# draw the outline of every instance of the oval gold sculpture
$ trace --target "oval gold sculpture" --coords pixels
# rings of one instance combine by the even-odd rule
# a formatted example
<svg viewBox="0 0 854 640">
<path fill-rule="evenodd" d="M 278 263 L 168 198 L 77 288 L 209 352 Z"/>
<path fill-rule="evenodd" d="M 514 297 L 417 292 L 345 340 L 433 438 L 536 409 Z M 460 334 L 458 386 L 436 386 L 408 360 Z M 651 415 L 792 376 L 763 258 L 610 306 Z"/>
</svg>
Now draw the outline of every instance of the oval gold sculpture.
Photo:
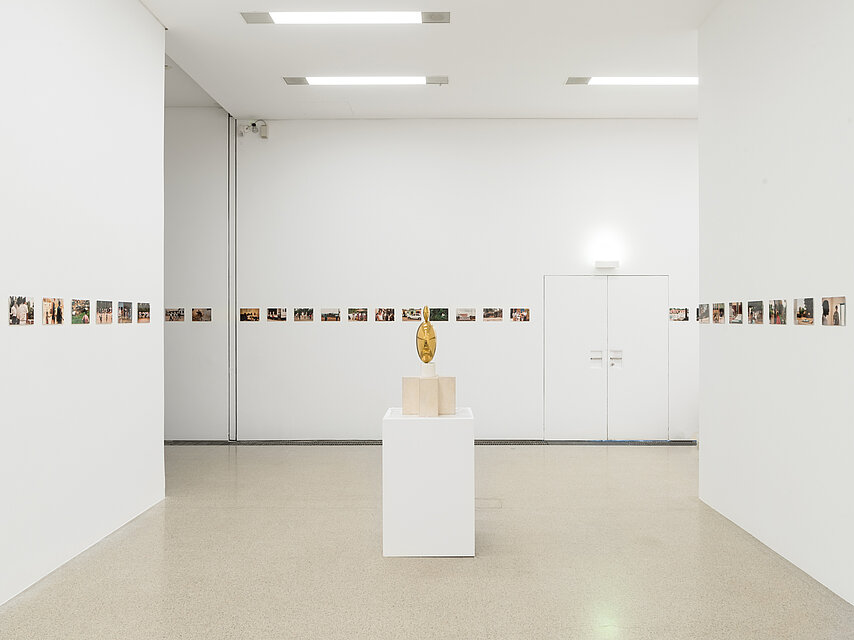
<svg viewBox="0 0 854 640">
<path fill-rule="evenodd" d="M 423 321 L 419 326 L 416 333 L 416 346 L 419 357 L 423 363 L 430 363 L 435 356 L 437 339 L 434 328 L 429 321 L 429 310 L 426 305 L 423 309 Z"/>
</svg>

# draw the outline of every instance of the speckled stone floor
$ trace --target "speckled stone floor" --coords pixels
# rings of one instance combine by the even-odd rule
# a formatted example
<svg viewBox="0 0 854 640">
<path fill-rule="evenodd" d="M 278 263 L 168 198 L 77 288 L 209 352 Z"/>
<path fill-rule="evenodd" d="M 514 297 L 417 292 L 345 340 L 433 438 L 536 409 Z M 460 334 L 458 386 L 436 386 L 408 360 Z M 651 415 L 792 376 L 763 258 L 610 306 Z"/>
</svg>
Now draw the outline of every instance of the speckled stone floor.
<svg viewBox="0 0 854 640">
<path fill-rule="evenodd" d="M 476 450 L 477 496 L 477 556 L 472 559 L 389 559 L 381 556 L 381 448 L 376 446 L 333 447 L 167 446 L 167 499 L 0 608 L 0 638 L 5 640 L 142 639 L 419 639 L 423 638 L 496 639 L 809 639 L 854 639 L 854 608 L 697 500 L 697 450 L 693 447 L 479 446 Z"/>
</svg>

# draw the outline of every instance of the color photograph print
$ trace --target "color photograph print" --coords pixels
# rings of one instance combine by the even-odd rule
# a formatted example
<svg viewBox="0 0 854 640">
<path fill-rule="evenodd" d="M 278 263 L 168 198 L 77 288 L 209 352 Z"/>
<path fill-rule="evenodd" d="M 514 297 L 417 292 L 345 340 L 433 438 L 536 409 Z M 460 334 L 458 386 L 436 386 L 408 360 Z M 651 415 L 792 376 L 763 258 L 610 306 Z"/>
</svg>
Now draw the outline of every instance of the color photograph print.
<svg viewBox="0 0 854 640">
<path fill-rule="evenodd" d="M 787 301 L 778 299 L 776 300 L 770 300 L 768 307 L 768 316 L 769 324 L 776 325 L 783 325 L 787 324 Z"/>
<path fill-rule="evenodd" d="M 804 298 L 802 299 L 795 299 L 794 304 L 796 311 L 796 325 L 814 325 L 814 298 Z"/>
<path fill-rule="evenodd" d="M 366 322 L 368 319 L 368 308 L 348 308 L 348 314 L 347 312 L 348 321 L 353 322 Z"/>
<path fill-rule="evenodd" d="M 699 323 L 704 324 L 710 324 L 710 304 L 700 304 L 698 308 L 698 319 Z"/>
<path fill-rule="evenodd" d="M 449 321 L 449 308 L 437 308 L 429 307 L 429 320 L 432 322 L 438 322 Z"/>
<path fill-rule="evenodd" d="M 455 316 L 457 322 L 472 322 L 476 320 L 476 308 L 457 308 Z"/>
<path fill-rule="evenodd" d="M 120 302 L 117 303 L 117 323 L 121 324 L 132 323 L 133 317 L 133 306 L 132 302 Z"/>
<path fill-rule="evenodd" d="M 212 308 L 192 308 L 191 315 L 191 321 L 196 322 L 212 322 Z"/>
<path fill-rule="evenodd" d="M 530 321 L 530 308 L 510 308 L 510 317 L 511 321 L 516 322 L 526 322 Z"/>
<path fill-rule="evenodd" d="M 764 306 L 762 301 L 748 301 L 748 308 L 747 312 L 748 320 L 748 324 L 752 325 L 755 324 L 764 324 Z"/>
<path fill-rule="evenodd" d="M 689 308 L 670 308 L 669 313 L 670 321 L 689 321 Z"/>
<path fill-rule="evenodd" d="M 34 306 L 33 299 L 23 296 L 10 296 L 9 301 L 9 325 L 34 325 Z"/>
<path fill-rule="evenodd" d="M 483 321 L 503 321 L 503 308 L 482 308 L 482 317 Z"/>
<path fill-rule="evenodd" d="M 96 324 L 112 324 L 113 309 L 113 305 L 112 301 L 96 301 Z M 183 309 L 182 311 L 182 320 L 183 318 Z"/>
<path fill-rule="evenodd" d="M 165 308 L 165 322 L 183 322 L 185 318 L 185 312 L 184 308 Z"/>
<path fill-rule="evenodd" d="M 846 297 L 831 297 L 829 298 L 822 298 L 822 325 L 829 326 L 846 326 Z"/>
<path fill-rule="evenodd" d="M 240 308 L 239 313 L 239 320 L 242 322 L 258 322 L 260 319 L 260 308 Z"/>
<path fill-rule="evenodd" d="M 137 303 L 137 323 L 150 323 L 150 303 Z"/>
<path fill-rule="evenodd" d="M 395 312 L 394 308 L 375 308 L 375 321 L 380 322 L 393 322 L 395 319 Z"/>
<path fill-rule="evenodd" d="M 61 325 L 63 322 L 63 300 L 59 298 L 44 298 L 42 308 L 42 324 L 47 325 Z"/>
<path fill-rule="evenodd" d="M 73 325 L 86 324 L 90 323 L 90 300 L 82 300 L 72 299 L 71 306 L 71 322 Z"/>
<path fill-rule="evenodd" d="M 725 320 L 725 303 L 712 303 L 712 322 L 715 324 L 724 324 Z"/>
<path fill-rule="evenodd" d="M 322 308 L 320 313 L 321 317 L 321 322 L 340 322 L 341 316 L 340 308 Z"/>
<path fill-rule="evenodd" d="M 287 320 L 287 312 L 286 308 L 267 308 L 267 322 L 283 322 Z"/>
<path fill-rule="evenodd" d="M 294 308 L 294 321 L 298 322 L 309 321 L 313 321 L 313 308 Z"/>
<path fill-rule="evenodd" d="M 421 316 L 422 312 L 421 308 L 403 308 L 401 313 L 402 321 L 407 322 L 421 322 L 422 320 Z"/>
<path fill-rule="evenodd" d="M 743 302 L 729 302 L 729 320 L 730 324 L 743 324 Z"/>
</svg>

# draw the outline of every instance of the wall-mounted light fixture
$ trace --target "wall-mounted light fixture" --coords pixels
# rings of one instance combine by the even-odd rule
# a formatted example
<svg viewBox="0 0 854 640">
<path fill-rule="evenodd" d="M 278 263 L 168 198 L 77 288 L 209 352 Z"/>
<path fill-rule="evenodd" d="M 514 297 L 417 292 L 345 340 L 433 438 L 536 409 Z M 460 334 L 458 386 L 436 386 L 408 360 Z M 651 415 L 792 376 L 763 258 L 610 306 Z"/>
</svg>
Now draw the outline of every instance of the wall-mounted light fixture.
<svg viewBox="0 0 854 640">
<path fill-rule="evenodd" d="M 589 245 L 589 257 L 596 269 L 615 269 L 620 267 L 620 261 L 623 256 L 622 245 L 617 236 L 612 232 L 608 230 L 600 230 L 591 237 Z"/>
</svg>

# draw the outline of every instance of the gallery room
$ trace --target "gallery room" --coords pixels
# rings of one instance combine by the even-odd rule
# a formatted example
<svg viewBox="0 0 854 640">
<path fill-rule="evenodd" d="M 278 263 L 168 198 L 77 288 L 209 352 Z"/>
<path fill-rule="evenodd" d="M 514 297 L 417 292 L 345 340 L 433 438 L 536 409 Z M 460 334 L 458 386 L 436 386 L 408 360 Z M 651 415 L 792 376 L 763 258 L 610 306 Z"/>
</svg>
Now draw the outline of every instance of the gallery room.
<svg viewBox="0 0 854 640">
<path fill-rule="evenodd" d="M 847 0 L 548 0 L 525 4 L 467 2 L 160 0 L 42 0 L 6 3 L 2 47 L 4 135 L 1 286 L 8 319 L 0 323 L 3 461 L 0 465 L 0 639 L 556 638 L 854 639 L 854 435 L 847 298 L 853 295 L 854 4 Z"/>
</svg>

